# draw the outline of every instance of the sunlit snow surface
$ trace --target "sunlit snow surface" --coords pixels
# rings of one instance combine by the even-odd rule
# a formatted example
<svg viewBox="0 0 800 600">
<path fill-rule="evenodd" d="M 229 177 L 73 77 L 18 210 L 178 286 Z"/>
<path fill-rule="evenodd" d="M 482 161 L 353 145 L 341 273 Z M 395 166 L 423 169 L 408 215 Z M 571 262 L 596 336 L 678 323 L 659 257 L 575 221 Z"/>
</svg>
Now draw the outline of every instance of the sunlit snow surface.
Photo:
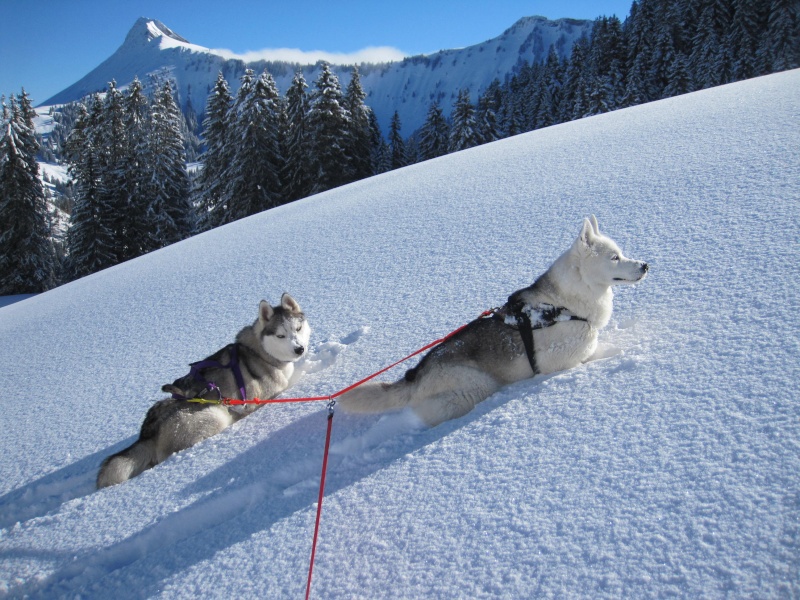
<svg viewBox="0 0 800 600">
<path fill-rule="evenodd" d="M 131 442 L 160 385 L 186 373 L 188 364 L 217 349 L 256 316 L 257 301 L 290 291 L 305 309 L 314 330 L 306 373 L 291 395 L 328 395 L 455 328 L 534 280 L 574 239 L 584 216 L 594 214 L 630 257 L 650 262 L 650 276 L 636 287 L 622 289 L 596 358 L 580 368 L 507 386 L 462 418 L 426 431 L 406 412 L 377 418 L 336 413 L 312 598 L 598 598 L 687 597 L 785 598 L 800 595 L 798 533 L 800 510 L 799 304 L 796 279 L 800 201 L 800 72 L 794 71 L 565 124 L 390 173 L 255 216 L 0 310 L 2 423 L 0 444 L 0 596 L 42 598 L 299 598 L 305 591 L 326 422 L 325 403 L 269 406 L 220 434 L 120 486 L 93 493 L 93 481 L 101 459 Z"/>
</svg>

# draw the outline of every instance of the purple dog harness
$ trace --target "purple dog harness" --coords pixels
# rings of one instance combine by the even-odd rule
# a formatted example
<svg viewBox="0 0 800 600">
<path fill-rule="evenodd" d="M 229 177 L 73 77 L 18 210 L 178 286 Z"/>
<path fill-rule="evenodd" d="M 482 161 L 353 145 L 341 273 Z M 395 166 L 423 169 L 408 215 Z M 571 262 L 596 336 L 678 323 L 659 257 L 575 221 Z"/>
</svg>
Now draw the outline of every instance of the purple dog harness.
<svg viewBox="0 0 800 600">
<path fill-rule="evenodd" d="M 222 368 L 231 369 L 239 389 L 240 397 L 242 400 L 246 399 L 246 388 L 239 364 L 238 355 L 238 344 L 234 343 L 226 347 L 229 351 L 230 357 L 230 361 L 226 364 L 211 358 L 206 359 L 190 364 L 190 375 L 196 380 L 204 384 L 206 389 L 197 396 L 201 396 L 210 391 L 215 391 L 220 399 L 222 399 L 222 394 L 215 382 L 207 380 L 203 374 L 203 370 L 210 368 Z M 179 394 L 173 393 L 173 398 L 180 400 L 191 400 Z"/>
</svg>

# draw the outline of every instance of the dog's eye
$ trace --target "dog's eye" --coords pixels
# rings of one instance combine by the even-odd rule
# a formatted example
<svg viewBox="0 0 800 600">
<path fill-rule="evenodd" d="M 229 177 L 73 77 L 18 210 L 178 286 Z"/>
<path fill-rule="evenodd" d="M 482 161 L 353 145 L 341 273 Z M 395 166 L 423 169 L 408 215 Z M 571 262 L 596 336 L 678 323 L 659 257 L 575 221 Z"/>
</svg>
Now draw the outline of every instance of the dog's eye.
<svg viewBox="0 0 800 600">
<path fill-rule="evenodd" d="M 616 254 L 615 254 L 610 257 L 611 262 L 612 261 L 617 262 L 619 261 L 619 256 Z"/>
<path fill-rule="evenodd" d="M 286 336 L 282 334 L 278 334 L 275 336 L 279 339 L 285 339 L 286 337 Z"/>
<path fill-rule="evenodd" d="M 302 326 L 298 326 L 300 327 L 297 327 L 296 331 L 299 332 L 302 330 Z"/>
</svg>

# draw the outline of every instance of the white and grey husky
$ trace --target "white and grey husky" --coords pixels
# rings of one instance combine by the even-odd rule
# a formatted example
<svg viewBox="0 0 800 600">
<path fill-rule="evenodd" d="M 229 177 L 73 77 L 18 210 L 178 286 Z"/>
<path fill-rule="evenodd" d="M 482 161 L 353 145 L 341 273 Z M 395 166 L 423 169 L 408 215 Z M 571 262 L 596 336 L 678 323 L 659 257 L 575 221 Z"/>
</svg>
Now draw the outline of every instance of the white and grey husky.
<svg viewBox="0 0 800 600">
<path fill-rule="evenodd" d="M 97 478 L 97 487 L 102 488 L 123 482 L 158 464 L 174 453 L 187 448 L 222 431 L 261 405 L 247 405 L 243 410 L 234 410 L 222 405 L 189 402 L 190 399 L 216 400 L 222 398 L 274 398 L 288 387 L 294 371 L 294 362 L 301 358 L 308 347 L 310 328 L 299 305 L 290 295 L 284 293 L 279 306 L 273 308 L 267 301 L 261 300 L 257 318 L 253 324 L 245 327 L 237 334 L 236 341 L 203 360 L 192 364 L 190 374 L 163 386 L 162 390 L 174 396 L 155 403 L 147 413 L 141 428 L 139 439 L 133 445 L 104 460 Z"/>
<path fill-rule="evenodd" d="M 614 285 L 635 283 L 643 279 L 649 270 L 645 262 L 626 258 L 615 242 L 600 232 L 596 217 L 584 221 L 579 237 L 532 286 L 513 292 L 506 304 L 489 318 L 479 318 L 432 350 L 400 380 L 392 384 L 370 382 L 342 396 L 338 401 L 345 411 L 375 413 L 410 406 L 420 419 L 430 426 L 464 415 L 502 386 L 534 376 L 572 368 L 587 360 L 596 349 L 599 330 L 606 326 L 611 317 Z"/>
</svg>

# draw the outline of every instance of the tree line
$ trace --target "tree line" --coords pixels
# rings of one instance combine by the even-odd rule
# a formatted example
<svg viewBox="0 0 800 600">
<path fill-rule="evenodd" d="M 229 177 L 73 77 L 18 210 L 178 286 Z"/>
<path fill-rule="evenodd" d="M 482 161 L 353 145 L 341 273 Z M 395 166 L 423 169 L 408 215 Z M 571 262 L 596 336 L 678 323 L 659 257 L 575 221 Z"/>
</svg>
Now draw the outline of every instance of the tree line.
<svg viewBox="0 0 800 600">
<path fill-rule="evenodd" d="M 297 72 L 285 96 L 280 97 L 273 77 L 266 71 L 257 76 L 249 68 L 242 76 L 237 94 L 233 98 L 227 81 L 220 72 L 208 99 L 203 125 L 206 149 L 202 157 L 203 167 L 198 176 L 196 190 L 199 230 L 210 229 L 288 202 L 370 176 L 379 171 L 380 133 L 373 111 L 363 102 L 366 96 L 361 86 L 358 68 L 354 68 L 347 89 L 343 91 L 337 77 L 327 64 L 323 64 L 311 93 L 302 72 Z"/>
<path fill-rule="evenodd" d="M 450 121 L 443 119 L 440 107 L 434 103 L 422 128 L 414 137 L 419 158 L 423 159 L 544 127 L 753 77 L 800 67 L 800 22 L 796 0 L 639 0 L 633 2 L 630 14 L 623 23 L 616 17 L 602 17 L 595 20 L 590 36 L 577 40 L 568 58 L 560 60 L 553 47 L 544 61 L 523 65 L 515 75 L 502 82 L 495 80 L 471 105 L 467 92 L 462 90 L 455 102 Z"/>
<path fill-rule="evenodd" d="M 24 230 L 6 230 L 0 238 L 0 282 L 15 280 L 17 286 L 3 284 L 0 294 L 25 287 L 42 289 L 134 257 L 203 230 L 207 230 L 288 202 L 389 170 L 539 128 L 718 85 L 800 66 L 799 18 L 793 0 L 637 0 L 624 22 L 613 16 L 596 19 L 591 35 L 576 41 L 568 58 L 560 59 L 553 48 L 542 62 L 522 65 L 512 77 L 491 83 L 473 103 L 467 90 L 458 90 L 448 118 L 438 101 L 431 104 L 423 126 L 405 138 L 396 111 L 385 139 L 364 94 L 356 67 L 344 92 L 334 72 L 324 63 L 311 90 L 299 71 L 282 98 L 270 73 L 245 70 L 235 97 L 221 72 L 208 98 L 203 121 L 204 153 L 192 185 L 186 169 L 186 152 L 195 146 L 168 81 L 160 84 L 150 98 L 136 79 L 123 94 L 112 82 L 106 94 L 89 97 L 74 110 L 72 131 L 61 145 L 73 180 L 71 223 L 60 273 L 40 258 L 24 261 L 10 258 L 21 247 L 32 257 L 57 254 L 47 232 L 48 218 L 37 191 L 19 192 L 28 183 L 33 187 L 35 160 L 17 158 L 22 150 L 35 153 L 37 143 L 32 133 L 30 102 L 22 95 L 4 108 L 0 182 L 0 216 L 8 224 L 9 216 L 35 208 L 43 216 Z M 34 252 L 31 243 L 51 248 Z"/>
</svg>

